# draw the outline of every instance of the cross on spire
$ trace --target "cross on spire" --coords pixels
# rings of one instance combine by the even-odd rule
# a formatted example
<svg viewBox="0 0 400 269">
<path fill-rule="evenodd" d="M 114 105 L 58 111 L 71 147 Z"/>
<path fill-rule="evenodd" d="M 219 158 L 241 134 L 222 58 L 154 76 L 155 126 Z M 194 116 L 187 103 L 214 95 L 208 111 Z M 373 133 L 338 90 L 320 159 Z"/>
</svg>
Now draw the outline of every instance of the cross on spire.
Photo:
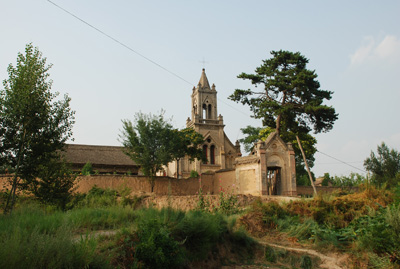
<svg viewBox="0 0 400 269">
<path fill-rule="evenodd" d="M 204 56 L 202 61 L 198 61 L 203 64 L 203 69 L 205 69 L 205 64 L 210 62 L 206 61 L 205 62 L 205 58 Z"/>
</svg>

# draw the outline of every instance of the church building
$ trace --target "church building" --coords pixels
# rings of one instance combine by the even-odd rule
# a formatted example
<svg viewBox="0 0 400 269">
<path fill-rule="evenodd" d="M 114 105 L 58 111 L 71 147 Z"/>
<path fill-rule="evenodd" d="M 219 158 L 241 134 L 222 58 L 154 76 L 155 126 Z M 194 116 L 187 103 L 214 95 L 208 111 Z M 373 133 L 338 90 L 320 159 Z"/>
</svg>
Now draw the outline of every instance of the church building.
<svg viewBox="0 0 400 269">
<path fill-rule="evenodd" d="M 188 177 L 192 170 L 200 174 L 205 172 L 222 170 L 235 168 L 235 158 L 241 156 L 239 141 L 236 141 L 235 145 L 230 141 L 224 131 L 223 117 L 220 113 L 218 116 L 217 93 L 214 83 L 211 88 L 204 69 L 203 70 L 198 85 L 193 88 L 191 96 L 191 117 L 187 118 L 186 127 L 193 129 L 204 136 L 205 141 L 202 147 L 204 156 L 207 161 L 204 162 L 199 160 L 190 161 L 188 157 L 181 159 L 179 166 L 179 177 Z M 166 175 L 176 177 L 176 161 L 169 164 L 167 168 Z"/>
</svg>

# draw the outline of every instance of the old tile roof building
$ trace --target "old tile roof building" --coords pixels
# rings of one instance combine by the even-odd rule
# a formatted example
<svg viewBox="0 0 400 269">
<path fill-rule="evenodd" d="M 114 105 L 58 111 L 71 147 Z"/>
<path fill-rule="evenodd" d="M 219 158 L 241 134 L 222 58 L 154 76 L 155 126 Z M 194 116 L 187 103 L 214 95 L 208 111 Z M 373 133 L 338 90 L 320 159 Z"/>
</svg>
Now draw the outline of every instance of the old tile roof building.
<svg viewBox="0 0 400 269">
<path fill-rule="evenodd" d="M 111 173 L 122 174 L 129 173 L 134 174 L 138 174 L 139 166 L 132 160 L 123 152 L 123 147 L 113 146 L 84 145 L 79 144 L 68 144 L 65 151 L 64 156 L 67 162 L 71 164 L 73 170 L 77 172 L 81 171 L 84 165 L 88 162 L 92 163 L 93 170 L 101 174 Z"/>
</svg>

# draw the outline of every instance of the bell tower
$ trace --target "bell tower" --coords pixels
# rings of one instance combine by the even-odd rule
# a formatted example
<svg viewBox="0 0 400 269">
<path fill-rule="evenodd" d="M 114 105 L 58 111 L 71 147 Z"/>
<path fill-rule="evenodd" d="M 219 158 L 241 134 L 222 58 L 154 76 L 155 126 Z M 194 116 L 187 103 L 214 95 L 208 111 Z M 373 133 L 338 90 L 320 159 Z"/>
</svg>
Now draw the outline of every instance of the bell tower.
<svg viewBox="0 0 400 269">
<path fill-rule="evenodd" d="M 214 84 L 210 87 L 207 77 L 205 73 L 205 68 L 202 71 L 201 77 L 197 86 L 198 87 L 193 87 L 191 98 L 191 102 L 192 106 L 191 111 L 191 119 L 188 119 L 188 125 L 192 126 L 194 124 L 219 124 L 219 118 L 223 118 L 217 116 L 217 92 Z"/>
<path fill-rule="evenodd" d="M 202 147 L 204 156 L 206 161 L 195 160 L 193 163 L 187 160 L 183 161 L 183 170 L 188 171 L 194 170 L 200 173 L 207 171 L 217 171 L 221 169 L 232 169 L 234 166 L 234 160 L 240 153 L 240 148 L 235 147 L 229 140 L 224 131 L 223 117 L 217 113 L 217 92 L 214 83 L 211 88 L 205 72 L 205 69 L 203 69 L 198 85 L 193 88 L 191 96 L 191 117 L 187 118 L 186 126 L 193 129 L 204 136 L 205 141 Z"/>
</svg>

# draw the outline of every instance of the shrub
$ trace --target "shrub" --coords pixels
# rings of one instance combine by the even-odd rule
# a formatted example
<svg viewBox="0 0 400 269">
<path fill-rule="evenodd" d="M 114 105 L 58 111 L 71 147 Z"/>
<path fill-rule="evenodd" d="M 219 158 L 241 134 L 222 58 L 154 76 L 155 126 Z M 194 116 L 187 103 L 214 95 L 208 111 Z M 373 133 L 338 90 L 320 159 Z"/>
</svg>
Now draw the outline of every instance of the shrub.
<svg viewBox="0 0 400 269">
<path fill-rule="evenodd" d="M 287 214 L 287 212 L 276 202 L 267 202 L 269 203 L 262 204 L 261 208 L 263 215 L 263 220 L 267 226 L 267 227 L 272 228 L 276 228 L 277 226 L 278 220 L 284 218 Z"/>
<path fill-rule="evenodd" d="M 236 196 L 232 193 L 228 193 L 221 191 L 219 195 L 219 204 L 217 209 L 216 210 L 226 215 L 229 215 L 238 213 L 239 211 L 237 203 L 238 203 L 237 196 Z"/>
<path fill-rule="evenodd" d="M 182 265 L 185 260 L 183 249 L 177 241 L 175 241 L 167 227 L 159 221 L 155 220 L 143 220 L 138 224 L 137 235 L 139 241 L 135 248 L 135 257 L 148 268 L 176 268 Z"/>
<path fill-rule="evenodd" d="M 183 246 L 187 249 L 190 258 L 196 260 L 204 259 L 211 250 L 211 248 L 219 242 L 227 231 L 227 222 L 220 213 L 212 214 L 200 211 L 188 211 L 184 216 L 172 229 L 172 233 L 177 240 L 184 242 Z"/>
<path fill-rule="evenodd" d="M 274 263 L 277 261 L 277 256 L 275 250 L 275 249 L 270 246 L 266 246 L 265 249 L 265 255 L 264 255 L 266 260 L 269 262 Z"/>
<path fill-rule="evenodd" d="M 98 187 L 95 185 L 89 191 L 82 200 L 78 201 L 76 205 L 78 207 L 98 207 L 113 206 L 117 204 L 117 192 L 116 190 L 108 189 L 102 189 Z"/>
<path fill-rule="evenodd" d="M 81 172 L 83 176 L 84 175 L 89 175 L 93 174 L 93 168 L 91 163 L 89 162 L 87 162 L 83 167 Z"/>
<path fill-rule="evenodd" d="M 63 210 L 67 210 L 67 204 L 72 200 L 72 194 L 74 190 L 74 184 L 76 177 L 70 169 L 68 168 L 66 163 L 55 160 L 49 164 L 45 165 L 41 165 L 38 167 L 40 180 L 36 180 L 32 181 L 32 191 L 36 198 L 43 203 L 53 205 Z"/>
<path fill-rule="evenodd" d="M 194 170 L 191 170 L 190 174 L 190 178 L 198 178 L 199 176 L 198 172 Z"/>
<path fill-rule="evenodd" d="M 300 267 L 303 269 L 311 269 L 312 267 L 312 259 L 307 255 L 303 255 L 302 257 L 301 255 Z"/>
</svg>

